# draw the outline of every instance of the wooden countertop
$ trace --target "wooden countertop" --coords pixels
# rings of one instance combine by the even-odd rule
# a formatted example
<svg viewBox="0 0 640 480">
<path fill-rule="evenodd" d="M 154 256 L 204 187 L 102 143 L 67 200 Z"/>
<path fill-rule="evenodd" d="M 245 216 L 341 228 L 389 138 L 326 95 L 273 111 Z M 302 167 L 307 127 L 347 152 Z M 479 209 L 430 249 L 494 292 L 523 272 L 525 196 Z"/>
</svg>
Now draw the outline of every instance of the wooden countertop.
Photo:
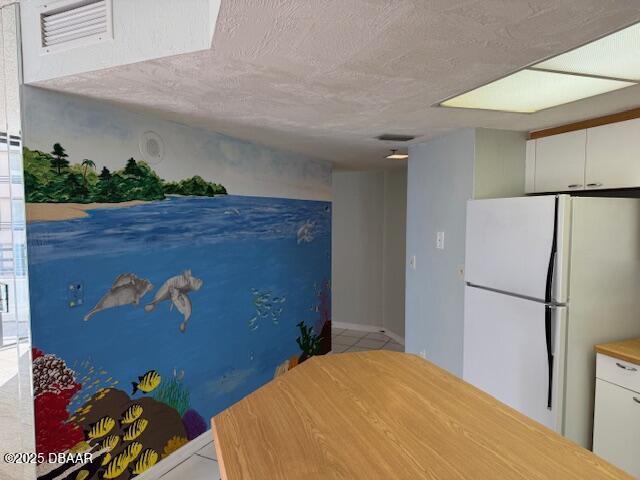
<svg viewBox="0 0 640 480">
<path fill-rule="evenodd" d="M 599 353 L 640 365 L 640 338 L 635 339 L 596 345 L 595 349 Z"/>
<path fill-rule="evenodd" d="M 329 480 L 428 479 L 433 480 L 496 479 L 546 479 L 563 480 L 632 479 L 628 475 L 588 451 L 524 416 L 449 373 L 414 355 L 384 351 L 374 351 L 314 357 L 264 386 L 212 419 L 213 432 L 223 480 Z"/>
</svg>

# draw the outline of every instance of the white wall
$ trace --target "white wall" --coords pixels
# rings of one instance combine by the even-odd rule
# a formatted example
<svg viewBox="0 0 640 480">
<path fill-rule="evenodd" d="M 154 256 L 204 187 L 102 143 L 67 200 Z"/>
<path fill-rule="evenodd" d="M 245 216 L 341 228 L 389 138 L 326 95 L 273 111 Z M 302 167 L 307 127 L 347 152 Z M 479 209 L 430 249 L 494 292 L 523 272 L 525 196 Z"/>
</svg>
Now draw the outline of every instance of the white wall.
<svg viewBox="0 0 640 480">
<path fill-rule="evenodd" d="M 416 269 L 406 267 L 406 351 L 423 355 L 431 361 L 457 375 L 462 376 L 464 313 L 464 285 L 463 270 L 465 258 L 466 205 L 468 199 L 479 198 L 518 196 L 524 193 L 525 135 L 517 132 L 483 129 L 465 129 L 410 148 L 407 196 L 407 266 L 412 255 L 416 255 Z M 445 234 L 444 250 L 436 249 L 436 237 L 439 230 Z"/>
<path fill-rule="evenodd" d="M 404 336 L 404 255 L 406 204 L 406 169 L 388 171 L 348 172 L 333 172 L 332 277 L 332 321 L 342 323 L 349 323 L 388 329 L 397 335 Z"/>
<path fill-rule="evenodd" d="M 526 158 L 526 133 L 501 130 L 478 128 L 476 132 L 476 138 L 475 155 L 476 163 L 474 171 L 474 198 L 488 198 L 519 196 L 524 194 L 525 162 L 520 160 Z"/>
<path fill-rule="evenodd" d="M 464 282 L 459 270 L 464 264 L 464 244 L 467 200 L 472 197 L 475 141 L 475 132 L 469 128 L 428 142 L 410 147 L 407 195 L 407 257 L 416 256 L 416 269 L 406 268 L 406 352 L 419 353 L 424 352 L 429 360 L 457 375 L 462 373 L 463 316 Z M 436 250 L 436 235 L 438 231 L 445 231 L 445 250 Z"/>
<path fill-rule="evenodd" d="M 383 327 L 404 338 L 405 328 L 405 274 L 406 222 L 407 187 L 407 168 L 385 171 L 384 180 L 384 216 L 383 249 Z"/>
</svg>

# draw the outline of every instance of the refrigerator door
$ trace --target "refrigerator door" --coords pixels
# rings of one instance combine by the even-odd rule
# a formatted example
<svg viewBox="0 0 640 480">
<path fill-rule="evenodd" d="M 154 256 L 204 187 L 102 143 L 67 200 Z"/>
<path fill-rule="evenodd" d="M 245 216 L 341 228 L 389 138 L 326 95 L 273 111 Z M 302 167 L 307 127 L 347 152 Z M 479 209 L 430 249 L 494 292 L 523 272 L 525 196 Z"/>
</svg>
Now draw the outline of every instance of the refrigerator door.
<svg viewBox="0 0 640 480">
<path fill-rule="evenodd" d="M 513 408 L 559 433 L 563 433 L 564 379 L 566 331 L 566 307 L 548 307 L 542 303 L 468 286 L 465 291 L 465 318 L 463 374 L 464 380 L 483 390 Z M 551 314 L 551 330 L 552 376 L 549 371 L 545 323 L 547 313 Z"/>
<path fill-rule="evenodd" d="M 565 235 L 569 196 L 538 196 L 500 199 L 474 200 L 468 201 L 467 212 L 465 278 L 467 283 L 536 299 L 562 303 L 566 302 L 563 253 L 568 235 Z"/>
</svg>

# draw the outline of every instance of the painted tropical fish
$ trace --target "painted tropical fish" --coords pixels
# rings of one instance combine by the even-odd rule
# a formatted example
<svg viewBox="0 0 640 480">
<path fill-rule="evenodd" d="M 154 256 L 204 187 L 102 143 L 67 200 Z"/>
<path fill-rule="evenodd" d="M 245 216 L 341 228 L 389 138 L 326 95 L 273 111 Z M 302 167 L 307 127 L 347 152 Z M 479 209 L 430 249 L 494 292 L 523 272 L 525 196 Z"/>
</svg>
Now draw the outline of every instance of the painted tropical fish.
<svg viewBox="0 0 640 480">
<path fill-rule="evenodd" d="M 145 393 L 149 393 L 155 389 L 161 382 L 161 376 L 154 370 L 150 370 L 143 375 L 138 378 L 138 383 L 132 382 L 132 395 L 139 391 L 141 391 Z"/>
<path fill-rule="evenodd" d="M 116 478 L 123 474 L 129 465 L 129 461 L 127 456 L 122 452 L 115 457 L 107 466 L 103 474 L 103 478 L 108 480 Z"/>
<path fill-rule="evenodd" d="M 180 331 L 184 333 L 192 312 L 192 305 L 188 296 L 188 292 L 197 291 L 202 287 L 203 283 L 201 279 L 192 276 L 191 270 L 185 270 L 182 274 L 169 278 L 157 291 L 152 302 L 144 306 L 146 312 L 150 312 L 154 310 L 157 303 L 167 300 L 171 300 L 172 304 L 183 316 L 183 321 L 180 325 Z"/>
<path fill-rule="evenodd" d="M 149 421 L 143 418 L 140 418 L 132 423 L 126 430 L 122 438 L 126 441 L 131 441 L 137 438 L 141 435 L 148 425 Z"/>
<path fill-rule="evenodd" d="M 87 433 L 88 437 L 93 440 L 104 437 L 106 435 L 113 429 L 116 423 L 114 419 L 108 416 L 103 417 L 91 426 Z"/>
<path fill-rule="evenodd" d="M 136 475 L 140 474 L 147 470 L 156 464 L 158 460 L 159 456 L 155 450 L 151 449 L 146 449 L 141 455 L 137 461 L 134 465 L 132 469 L 132 473 Z"/>
<path fill-rule="evenodd" d="M 100 444 L 99 450 L 106 450 L 107 452 L 111 452 L 112 450 L 116 448 L 120 441 L 120 437 L 116 435 L 110 435 L 106 437 L 105 437 Z"/>
<path fill-rule="evenodd" d="M 135 460 L 142 450 L 143 446 L 141 443 L 134 441 L 127 446 L 121 453 L 126 455 L 129 462 L 131 462 Z"/>
<path fill-rule="evenodd" d="M 83 469 L 79 471 L 75 478 L 75 480 L 84 480 L 88 478 L 90 474 L 91 473 L 87 470 Z"/>
<path fill-rule="evenodd" d="M 153 289 L 153 285 L 149 280 L 140 278 L 132 273 L 119 275 L 115 280 L 110 289 L 100 300 L 93 309 L 90 310 L 84 317 L 85 322 L 89 320 L 97 313 L 105 309 L 132 304 L 137 306 L 141 298 Z"/>
<path fill-rule="evenodd" d="M 136 420 L 141 416 L 143 412 L 143 407 L 138 404 L 132 404 L 122 415 L 121 424 L 127 425 L 132 423 Z"/>
</svg>

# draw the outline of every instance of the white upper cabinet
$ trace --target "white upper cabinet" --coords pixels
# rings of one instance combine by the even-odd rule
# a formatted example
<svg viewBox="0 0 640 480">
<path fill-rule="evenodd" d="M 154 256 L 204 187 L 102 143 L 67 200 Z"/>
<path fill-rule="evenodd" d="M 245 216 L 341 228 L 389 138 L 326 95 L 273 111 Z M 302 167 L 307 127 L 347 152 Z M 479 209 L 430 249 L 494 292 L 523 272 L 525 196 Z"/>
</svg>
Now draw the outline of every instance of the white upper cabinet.
<svg viewBox="0 0 640 480">
<path fill-rule="evenodd" d="M 580 130 L 563 134 L 544 137 L 536 140 L 534 186 L 535 192 L 552 192 L 578 190 L 584 189 L 585 156 L 586 134 L 585 130 Z"/>
<path fill-rule="evenodd" d="M 587 129 L 587 152 L 585 181 L 587 189 L 600 188 L 627 188 L 640 186 L 640 118 L 627 121 L 605 125 Z"/>
<path fill-rule="evenodd" d="M 540 138 L 527 141 L 525 193 L 567 192 L 582 190 L 640 188 L 640 118 Z"/>
</svg>

